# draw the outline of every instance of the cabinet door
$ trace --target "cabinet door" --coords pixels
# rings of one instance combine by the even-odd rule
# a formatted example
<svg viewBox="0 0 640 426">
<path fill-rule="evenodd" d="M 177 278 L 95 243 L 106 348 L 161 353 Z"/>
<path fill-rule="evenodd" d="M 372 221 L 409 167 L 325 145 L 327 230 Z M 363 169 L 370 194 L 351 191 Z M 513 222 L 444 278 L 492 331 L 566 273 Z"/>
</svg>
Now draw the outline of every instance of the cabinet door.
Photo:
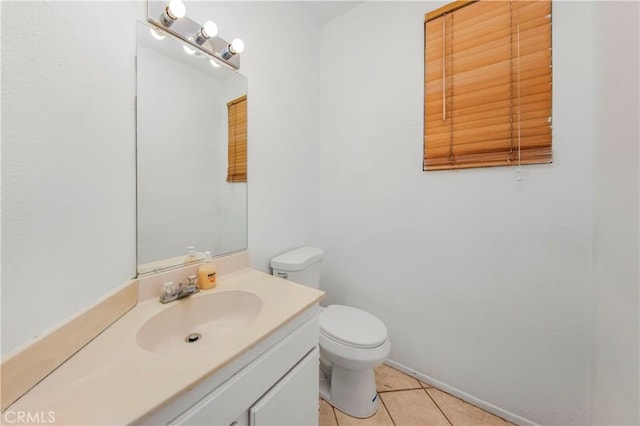
<svg viewBox="0 0 640 426">
<path fill-rule="evenodd" d="M 316 347 L 308 354 L 249 409 L 250 426 L 272 425 L 283 426 L 288 425 L 295 426 L 318 425 L 319 387 L 318 373 L 319 363 L 318 348 Z"/>
</svg>

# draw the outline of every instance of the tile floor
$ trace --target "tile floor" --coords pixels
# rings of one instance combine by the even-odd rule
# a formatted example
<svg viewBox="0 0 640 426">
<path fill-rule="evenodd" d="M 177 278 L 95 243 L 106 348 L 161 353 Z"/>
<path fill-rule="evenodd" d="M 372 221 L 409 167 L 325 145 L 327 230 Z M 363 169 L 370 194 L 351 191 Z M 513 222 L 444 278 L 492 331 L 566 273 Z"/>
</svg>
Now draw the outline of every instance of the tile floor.
<svg viewBox="0 0 640 426">
<path fill-rule="evenodd" d="M 378 411 L 374 416 L 366 419 L 360 419 L 351 417 L 334 408 L 324 400 L 320 399 L 320 407 L 319 426 L 419 426 L 434 425 L 473 426 L 478 425 L 507 426 L 512 424 L 496 416 L 448 394 L 390 367 L 383 364 L 375 370 L 377 386 L 381 401 Z"/>
</svg>

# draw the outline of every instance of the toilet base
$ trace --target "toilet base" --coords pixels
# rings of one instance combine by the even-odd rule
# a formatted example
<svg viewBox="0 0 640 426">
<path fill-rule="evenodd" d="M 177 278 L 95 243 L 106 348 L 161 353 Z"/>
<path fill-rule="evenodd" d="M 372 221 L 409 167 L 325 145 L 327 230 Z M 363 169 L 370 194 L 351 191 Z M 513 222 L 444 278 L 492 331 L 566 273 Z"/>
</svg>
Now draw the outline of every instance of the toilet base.
<svg viewBox="0 0 640 426">
<path fill-rule="evenodd" d="M 379 406 L 379 397 L 377 393 L 374 371 L 373 369 L 361 370 L 355 371 L 342 368 L 334 364 L 332 367 L 322 366 L 320 372 L 320 397 L 336 408 L 352 417 L 361 418 L 367 418 L 372 416 L 376 413 Z M 326 376 L 329 371 L 330 377 Z"/>
</svg>

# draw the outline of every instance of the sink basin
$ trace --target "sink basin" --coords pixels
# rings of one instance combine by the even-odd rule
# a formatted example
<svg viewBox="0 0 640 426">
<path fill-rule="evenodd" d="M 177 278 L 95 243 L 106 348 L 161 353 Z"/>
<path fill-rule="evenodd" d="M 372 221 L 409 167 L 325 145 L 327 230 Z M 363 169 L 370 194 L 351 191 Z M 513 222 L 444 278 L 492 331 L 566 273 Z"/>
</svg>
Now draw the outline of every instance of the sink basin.
<svg viewBox="0 0 640 426">
<path fill-rule="evenodd" d="M 252 292 L 241 290 L 214 290 L 206 295 L 201 293 L 170 303 L 167 308 L 152 317 L 143 324 L 136 335 L 136 339 L 139 346 L 146 350 L 159 353 L 200 348 L 204 345 L 214 345 L 227 337 L 240 332 L 256 318 L 262 309 L 262 299 Z"/>
</svg>

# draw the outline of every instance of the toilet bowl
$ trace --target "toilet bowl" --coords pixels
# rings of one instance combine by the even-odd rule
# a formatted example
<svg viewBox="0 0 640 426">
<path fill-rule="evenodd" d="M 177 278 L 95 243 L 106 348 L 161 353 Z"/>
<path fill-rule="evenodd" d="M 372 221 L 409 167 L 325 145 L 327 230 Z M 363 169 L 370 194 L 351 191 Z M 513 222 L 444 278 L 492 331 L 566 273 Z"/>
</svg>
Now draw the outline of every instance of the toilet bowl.
<svg viewBox="0 0 640 426">
<path fill-rule="evenodd" d="M 391 345 L 386 328 L 380 320 L 371 314 L 355 308 L 339 305 L 331 305 L 322 311 L 319 319 L 320 327 L 321 397 L 342 411 L 354 417 L 366 418 L 376 413 L 379 403 L 375 380 L 374 369 L 384 361 L 390 352 Z"/>
<path fill-rule="evenodd" d="M 331 305 L 326 308 L 322 308 L 319 317 L 320 334 L 319 338 L 320 354 L 320 396 L 335 407 L 353 417 L 366 418 L 376 413 L 379 403 L 376 387 L 374 369 L 384 361 L 390 352 L 391 345 L 384 323 L 368 312 L 352 307 L 340 305 Z M 323 250 L 312 247 L 301 247 L 273 258 L 271 262 L 273 274 L 302 284 L 318 288 Z"/>
</svg>

